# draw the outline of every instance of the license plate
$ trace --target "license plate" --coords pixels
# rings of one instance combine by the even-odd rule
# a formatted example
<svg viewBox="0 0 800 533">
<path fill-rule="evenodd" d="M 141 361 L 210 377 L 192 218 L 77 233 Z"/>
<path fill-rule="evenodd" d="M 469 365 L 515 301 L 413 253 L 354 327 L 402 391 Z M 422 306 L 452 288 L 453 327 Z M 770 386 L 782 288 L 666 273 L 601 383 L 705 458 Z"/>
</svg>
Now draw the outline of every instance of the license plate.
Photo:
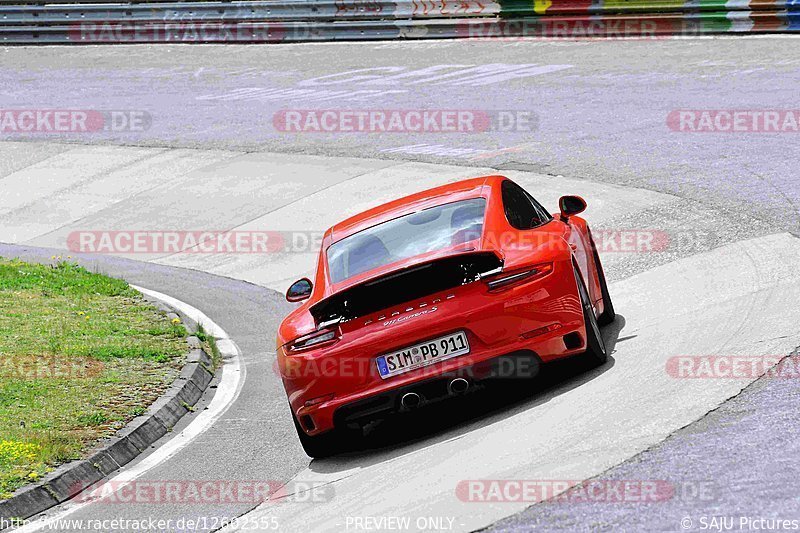
<svg viewBox="0 0 800 533">
<path fill-rule="evenodd" d="M 465 332 L 460 331 L 455 333 L 406 347 L 398 351 L 383 355 L 376 358 L 376 362 L 380 377 L 384 379 L 435 363 L 444 360 L 469 353 L 470 349 Z"/>
</svg>

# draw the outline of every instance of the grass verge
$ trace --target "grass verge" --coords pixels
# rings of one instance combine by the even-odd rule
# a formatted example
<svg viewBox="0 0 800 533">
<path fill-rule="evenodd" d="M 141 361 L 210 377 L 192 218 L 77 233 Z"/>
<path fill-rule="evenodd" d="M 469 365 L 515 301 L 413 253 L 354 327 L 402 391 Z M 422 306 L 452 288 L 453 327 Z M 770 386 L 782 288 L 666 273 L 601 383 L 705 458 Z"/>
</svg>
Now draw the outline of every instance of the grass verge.
<svg viewBox="0 0 800 533">
<path fill-rule="evenodd" d="M 112 435 L 134 417 L 142 414 L 171 384 L 178 375 L 187 354 L 186 329 L 177 321 L 171 321 L 125 282 L 91 272 L 72 262 L 58 261 L 51 265 L 41 265 L 0 258 L 0 499 L 7 498 L 20 486 L 38 479 L 55 465 L 78 458 L 99 439 Z"/>
</svg>

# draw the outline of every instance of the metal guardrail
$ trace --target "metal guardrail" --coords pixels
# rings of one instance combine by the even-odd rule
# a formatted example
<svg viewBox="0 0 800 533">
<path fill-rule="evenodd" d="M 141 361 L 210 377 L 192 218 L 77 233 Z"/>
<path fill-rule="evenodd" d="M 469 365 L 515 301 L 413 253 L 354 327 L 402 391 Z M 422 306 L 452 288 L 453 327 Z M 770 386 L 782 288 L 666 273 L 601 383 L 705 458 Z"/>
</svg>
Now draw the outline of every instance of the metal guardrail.
<svg viewBox="0 0 800 533">
<path fill-rule="evenodd" d="M 672 35 L 699 35 L 713 33 L 800 31 L 800 21 L 791 22 L 785 12 L 736 12 L 736 16 L 727 13 L 631 17 L 619 16 L 590 21 L 583 17 L 535 17 L 516 19 L 446 19 L 422 21 L 417 20 L 326 22 L 318 23 L 300 22 L 280 23 L 258 22 L 240 23 L 191 21 L 187 22 L 143 24 L 111 24 L 76 23 L 71 25 L 9 26 L 0 28 L 0 42 L 22 44 L 175 43 L 277 43 L 315 41 L 341 41 L 444 38 L 485 39 L 528 37 L 557 38 L 603 37 L 612 38 L 656 38 Z"/>
<path fill-rule="evenodd" d="M 62 5 L 32 6 L 0 6 L 0 24 L 37 24 L 70 23 L 76 21 L 177 21 L 182 20 L 255 21 L 298 21 L 377 20 L 388 18 L 431 18 L 485 16 L 497 16 L 500 12 L 500 4 L 491 0 L 460 0 L 456 3 L 448 0 L 402 1 L 378 0 L 367 2 L 344 2 L 340 0 L 284 0 L 278 1 L 227 2 L 215 1 L 190 3 L 136 4 L 66 6 Z"/>
<path fill-rule="evenodd" d="M 0 23 L 38 23 L 70 22 L 76 20 L 95 20 L 138 21 L 203 19 L 208 20 L 268 20 L 272 21 L 361 19 L 461 17 L 501 15 L 505 17 L 580 14 L 593 15 L 686 12 L 755 11 L 800 10 L 800 0 L 751 0 L 747 2 L 732 2 L 728 0 L 610 0 L 551 2 L 544 3 L 540 0 L 345 0 L 194 1 L 150 0 L 145 3 L 102 3 L 106 0 L 96 0 L 91 4 L 60 4 L 34 5 L 28 4 L 0 5 Z"/>
<path fill-rule="evenodd" d="M 151 2 L 145 3 L 117 3 L 25 5 L 0 5 L 0 44 L 75 44 L 167 42 L 196 43 L 238 43 L 439 38 L 591 37 L 649 38 L 670 35 L 692 35 L 733 32 L 800 32 L 800 0 L 527 0 L 288 0 Z"/>
</svg>

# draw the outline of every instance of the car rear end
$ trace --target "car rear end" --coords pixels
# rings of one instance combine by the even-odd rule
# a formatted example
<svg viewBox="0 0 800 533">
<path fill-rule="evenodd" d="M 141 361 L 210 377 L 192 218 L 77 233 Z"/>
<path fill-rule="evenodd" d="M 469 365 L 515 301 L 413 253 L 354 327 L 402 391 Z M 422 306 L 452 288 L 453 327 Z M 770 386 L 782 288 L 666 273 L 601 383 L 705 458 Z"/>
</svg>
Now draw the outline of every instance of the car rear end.
<svg viewBox="0 0 800 533">
<path fill-rule="evenodd" d="M 310 314 L 317 329 L 310 333 L 278 344 L 278 362 L 292 408 L 303 430 L 313 436 L 344 425 L 361 425 L 367 421 L 463 392 L 475 382 L 492 377 L 525 378 L 536 374 L 540 362 L 581 352 L 585 347 L 582 313 L 569 254 L 559 253 L 551 247 L 542 247 L 543 253 L 532 254 L 530 262 L 505 271 L 502 251 L 484 244 L 485 230 L 482 211 L 478 222 L 465 220 L 453 225 L 445 247 L 426 251 L 387 266 L 349 265 L 355 274 L 332 264 L 330 248 L 322 267 L 331 269 L 330 279 L 345 286 L 298 312 Z M 376 254 L 375 242 L 364 238 L 360 244 L 369 248 L 369 256 Z M 350 259 L 362 257 L 357 250 L 349 250 Z M 458 235 L 466 227 L 471 228 L 473 235 Z M 392 236 L 378 234 L 383 242 L 391 242 Z M 347 274 L 359 282 L 348 284 Z M 450 222 L 457 210 L 448 214 Z"/>
</svg>

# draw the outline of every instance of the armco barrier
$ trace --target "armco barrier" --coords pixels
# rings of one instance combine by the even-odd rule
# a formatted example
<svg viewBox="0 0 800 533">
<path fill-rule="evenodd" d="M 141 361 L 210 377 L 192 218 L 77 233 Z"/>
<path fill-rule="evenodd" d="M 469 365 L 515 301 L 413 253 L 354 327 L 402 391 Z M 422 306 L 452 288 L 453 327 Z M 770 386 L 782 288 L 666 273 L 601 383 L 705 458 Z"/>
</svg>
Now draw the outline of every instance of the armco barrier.
<svg viewBox="0 0 800 533">
<path fill-rule="evenodd" d="M 107 0 L 92 0 L 92 4 L 77 2 L 44 4 L 29 0 L 25 3 L 15 0 L 13 4 L 0 2 L 0 44 L 186 43 L 267 43 L 317 41 L 450 38 L 538 37 L 545 38 L 649 38 L 673 35 L 689 36 L 715 33 L 800 32 L 800 0 L 394 0 L 298 0 L 218 1 L 160 1 L 112 3 Z"/>
<path fill-rule="evenodd" d="M 68 24 L 75 21 L 96 21 L 139 22 L 200 20 L 207 21 L 273 21 L 278 22 L 297 21 L 374 20 L 398 18 L 431 18 L 485 16 L 497 16 L 500 12 L 500 4 L 490 0 L 461 0 L 457 3 L 446 0 L 407 1 L 399 2 L 380 0 L 365 2 L 344 2 L 340 0 L 291 0 L 273 1 L 224 2 L 212 1 L 207 2 L 143 4 L 54 5 L 38 6 L 28 5 L 0 6 L 0 21 L 6 24 Z"/>
</svg>

